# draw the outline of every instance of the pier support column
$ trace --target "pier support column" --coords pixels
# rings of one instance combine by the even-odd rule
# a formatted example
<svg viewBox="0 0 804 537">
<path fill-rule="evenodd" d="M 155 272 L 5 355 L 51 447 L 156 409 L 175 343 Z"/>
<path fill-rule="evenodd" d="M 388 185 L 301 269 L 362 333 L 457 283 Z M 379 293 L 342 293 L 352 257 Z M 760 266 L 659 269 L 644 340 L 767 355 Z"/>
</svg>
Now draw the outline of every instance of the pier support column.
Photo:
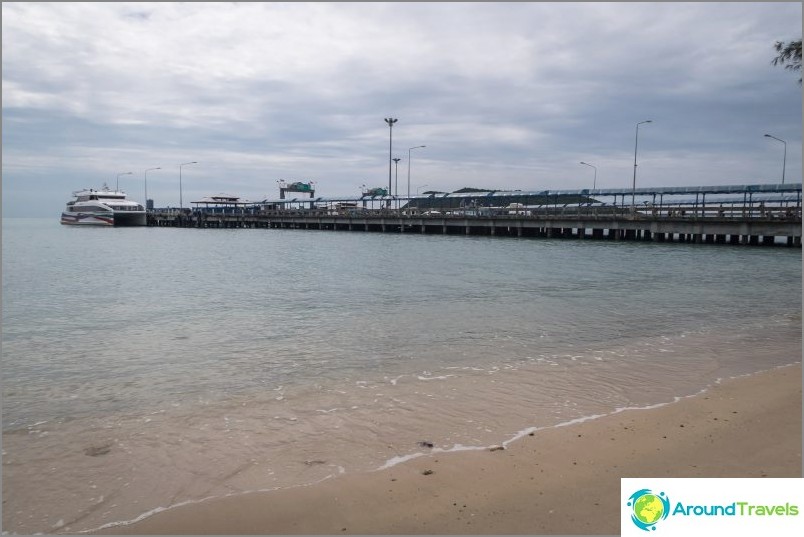
<svg viewBox="0 0 804 537">
<path fill-rule="evenodd" d="M 522 237 L 523 233 L 523 231 L 522 227 L 517 227 L 517 237 Z"/>
</svg>

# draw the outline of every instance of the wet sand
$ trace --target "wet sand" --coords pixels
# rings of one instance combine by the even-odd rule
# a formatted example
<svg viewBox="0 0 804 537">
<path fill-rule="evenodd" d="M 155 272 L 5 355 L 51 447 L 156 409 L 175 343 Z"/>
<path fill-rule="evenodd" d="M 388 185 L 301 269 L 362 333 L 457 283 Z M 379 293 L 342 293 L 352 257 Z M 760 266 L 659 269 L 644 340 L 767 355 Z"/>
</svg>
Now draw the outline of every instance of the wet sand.
<svg viewBox="0 0 804 537">
<path fill-rule="evenodd" d="M 244 494 L 172 508 L 132 524 L 101 529 L 98 534 L 548 534 L 618 534 L 620 530 L 620 477 L 802 477 L 802 372 L 799 364 L 724 382 L 700 394 L 658 408 L 624 411 L 576 424 L 540 430 L 501 449 L 428 455 L 376 472 L 343 475 L 313 485 L 269 492 Z"/>
</svg>

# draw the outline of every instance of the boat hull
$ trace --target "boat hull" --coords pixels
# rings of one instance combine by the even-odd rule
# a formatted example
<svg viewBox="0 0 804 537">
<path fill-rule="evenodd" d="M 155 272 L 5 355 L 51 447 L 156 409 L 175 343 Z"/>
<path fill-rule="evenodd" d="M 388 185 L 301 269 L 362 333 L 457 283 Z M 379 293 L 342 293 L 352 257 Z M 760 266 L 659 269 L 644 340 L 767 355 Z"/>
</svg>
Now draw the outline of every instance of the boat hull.
<svg viewBox="0 0 804 537">
<path fill-rule="evenodd" d="M 114 212 L 114 226 L 120 227 L 127 226 L 145 226 L 147 223 L 146 214 L 143 212 Z"/>
<path fill-rule="evenodd" d="M 112 213 L 114 214 L 82 213 L 78 212 L 72 213 L 63 212 L 61 216 L 61 224 L 66 225 L 73 225 L 111 227 L 146 226 L 146 215 L 143 213 Z"/>
</svg>

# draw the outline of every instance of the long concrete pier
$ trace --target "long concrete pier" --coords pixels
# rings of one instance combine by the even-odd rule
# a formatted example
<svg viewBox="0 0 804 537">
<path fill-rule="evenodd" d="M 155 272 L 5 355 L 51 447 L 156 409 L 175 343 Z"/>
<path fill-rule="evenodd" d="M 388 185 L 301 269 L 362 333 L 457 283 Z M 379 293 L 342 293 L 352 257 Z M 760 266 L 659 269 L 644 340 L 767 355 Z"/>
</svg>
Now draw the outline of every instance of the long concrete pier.
<svg viewBox="0 0 804 537">
<path fill-rule="evenodd" d="M 683 215 L 670 211 L 659 214 L 518 214 L 486 216 L 482 215 L 406 215 L 399 211 L 385 210 L 348 214 L 334 214 L 325 210 L 300 210 L 296 211 L 267 211 L 259 213 L 191 212 L 149 213 L 148 224 L 154 226 L 205 228 L 260 228 L 434 234 L 448 234 L 556 238 L 583 240 L 630 240 L 664 242 L 687 242 L 705 244 L 783 245 L 801 247 L 802 222 L 800 211 L 729 216 L 700 214 Z"/>
<path fill-rule="evenodd" d="M 308 198 L 268 199 L 258 202 L 246 202 L 230 196 L 214 196 L 193 203 L 194 209 L 164 209 L 148 212 L 148 225 L 205 228 L 261 228 L 406 233 L 419 233 L 558 238 L 582 240 L 632 240 L 713 244 L 775 245 L 801 246 L 802 224 L 802 183 L 616 189 L 539 191 L 479 191 L 448 193 L 432 193 L 408 197 L 365 194 L 359 197 Z"/>
</svg>

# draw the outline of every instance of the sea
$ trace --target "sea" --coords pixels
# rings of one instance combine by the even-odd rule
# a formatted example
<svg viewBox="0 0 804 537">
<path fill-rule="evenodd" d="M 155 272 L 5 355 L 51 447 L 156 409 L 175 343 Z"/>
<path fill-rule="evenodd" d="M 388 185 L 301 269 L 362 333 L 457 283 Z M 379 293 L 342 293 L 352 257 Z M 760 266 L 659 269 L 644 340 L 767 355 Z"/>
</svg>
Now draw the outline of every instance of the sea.
<svg viewBox="0 0 804 537">
<path fill-rule="evenodd" d="M 801 362 L 802 352 L 802 253 L 800 248 L 557 239 L 261 229 L 94 228 L 63 226 L 54 219 L 2 219 L 2 530 L 11 533 L 74 533 L 124 524 L 174 506 L 224 496 L 307 485 L 348 473 L 376 471 L 418 456 L 506 445 L 529 433 L 621 411 L 672 403 L 728 379 Z"/>
</svg>

